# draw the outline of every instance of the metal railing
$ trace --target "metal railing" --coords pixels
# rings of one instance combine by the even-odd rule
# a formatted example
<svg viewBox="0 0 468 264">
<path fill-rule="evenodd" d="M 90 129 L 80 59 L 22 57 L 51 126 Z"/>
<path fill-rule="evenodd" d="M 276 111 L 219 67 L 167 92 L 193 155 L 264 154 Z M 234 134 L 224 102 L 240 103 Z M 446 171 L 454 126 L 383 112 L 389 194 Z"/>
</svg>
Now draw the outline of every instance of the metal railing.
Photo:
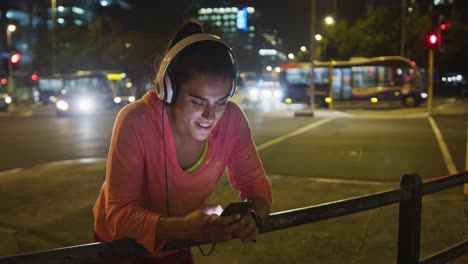
<svg viewBox="0 0 468 264">
<path fill-rule="evenodd" d="M 399 203 L 398 245 L 397 264 L 436 263 L 444 263 L 468 253 L 468 239 L 445 249 L 423 260 L 420 260 L 420 234 L 421 218 L 422 196 L 457 186 L 468 182 L 468 171 L 460 173 L 436 178 L 422 183 L 421 178 L 416 174 L 407 174 L 402 177 L 399 188 L 369 195 L 308 207 L 274 213 L 270 215 L 260 233 L 265 233 L 320 221 Z M 143 257 L 149 253 L 145 248 L 131 239 L 125 238 L 108 242 L 94 243 L 56 249 L 12 256 L 0 257 L 0 264 L 45 263 L 93 263 L 106 261 L 127 260 Z M 178 240 L 176 241 L 167 241 L 163 251 L 178 249 L 205 244 L 200 242 L 187 240 Z"/>
</svg>

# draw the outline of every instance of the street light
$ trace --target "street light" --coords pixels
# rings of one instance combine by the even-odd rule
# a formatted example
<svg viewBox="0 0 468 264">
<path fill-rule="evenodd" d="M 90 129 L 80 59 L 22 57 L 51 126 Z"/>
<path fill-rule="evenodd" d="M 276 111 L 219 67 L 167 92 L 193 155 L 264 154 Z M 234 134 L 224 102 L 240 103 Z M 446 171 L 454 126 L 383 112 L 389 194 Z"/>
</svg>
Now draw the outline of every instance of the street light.
<svg viewBox="0 0 468 264">
<path fill-rule="evenodd" d="M 13 65 L 10 57 L 12 53 L 12 34 L 15 30 L 16 32 L 16 26 L 12 24 L 9 24 L 7 27 L 7 48 L 9 56 L 8 61 L 8 90 L 11 94 L 14 90 L 14 84 Z"/>
<path fill-rule="evenodd" d="M 7 28 L 8 32 L 14 32 L 16 29 L 16 25 L 10 24 Z"/>
<path fill-rule="evenodd" d="M 327 16 L 324 20 L 325 24 L 328 25 L 333 25 L 335 22 L 334 18 L 331 16 Z"/>
<path fill-rule="evenodd" d="M 301 46 L 300 49 L 302 52 L 306 52 L 307 50 L 307 48 L 305 46 Z"/>
<path fill-rule="evenodd" d="M 52 33 L 52 39 L 51 43 L 52 55 L 52 61 L 51 66 L 52 74 L 55 74 L 56 70 L 56 34 L 55 30 L 56 22 L 56 0 L 51 0 L 51 15 L 52 29 L 51 27 Z"/>
<path fill-rule="evenodd" d="M 322 36 L 320 34 L 316 34 L 315 37 L 315 38 L 317 41 L 321 41 L 322 40 Z"/>
<path fill-rule="evenodd" d="M 293 53 L 289 53 L 288 56 L 289 59 L 292 60 L 295 58 L 294 54 Z"/>
</svg>

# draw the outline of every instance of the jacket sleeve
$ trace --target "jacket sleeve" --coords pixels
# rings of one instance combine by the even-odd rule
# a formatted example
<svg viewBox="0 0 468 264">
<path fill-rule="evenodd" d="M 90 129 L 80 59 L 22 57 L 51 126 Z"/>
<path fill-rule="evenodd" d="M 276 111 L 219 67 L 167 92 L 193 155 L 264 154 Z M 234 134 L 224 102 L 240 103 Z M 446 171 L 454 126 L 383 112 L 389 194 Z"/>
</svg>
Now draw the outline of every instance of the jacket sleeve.
<svg viewBox="0 0 468 264">
<path fill-rule="evenodd" d="M 164 241 L 156 241 L 156 235 L 157 223 L 160 216 L 154 212 L 144 208 L 142 193 L 142 186 L 144 178 L 144 158 L 143 139 L 146 129 L 145 124 L 124 110 L 119 115 L 115 123 L 109 151 L 106 175 L 108 194 L 106 202 L 106 224 L 111 234 L 116 238 L 128 237 L 134 239 L 152 253 L 159 251 L 164 244 Z"/>
<path fill-rule="evenodd" d="M 228 174 L 231 185 L 233 188 L 240 191 L 240 200 L 247 200 L 256 197 L 262 197 L 267 201 L 270 208 L 271 208 L 272 199 L 271 184 L 267 177 L 253 140 L 249 124 L 244 114 L 238 105 L 233 104 L 234 108 L 230 122 L 230 134 L 228 138 L 233 145 L 228 164 Z"/>
</svg>

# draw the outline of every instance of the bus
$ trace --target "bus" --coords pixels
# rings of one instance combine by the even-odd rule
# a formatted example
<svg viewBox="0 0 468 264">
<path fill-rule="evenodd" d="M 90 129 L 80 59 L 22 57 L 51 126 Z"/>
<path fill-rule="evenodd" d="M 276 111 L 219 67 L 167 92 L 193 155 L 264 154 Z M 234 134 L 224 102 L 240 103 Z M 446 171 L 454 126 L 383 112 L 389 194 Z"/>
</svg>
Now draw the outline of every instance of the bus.
<svg viewBox="0 0 468 264">
<path fill-rule="evenodd" d="M 126 73 L 101 71 L 79 71 L 74 74 L 55 75 L 51 77 L 41 77 L 38 81 L 38 94 L 39 100 L 45 104 L 54 103 L 56 107 L 57 113 L 60 116 L 72 113 L 91 112 L 98 109 L 109 109 L 115 106 L 121 106 L 135 101 L 135 90 Z"/>
<path fill-rule="evenodd" d="M 427 97 L 420 72 L 415 63 L 404 57 L 398 56 L 381 56 L 383 57 L 365 58 L 361 57 L 353 58 L 347 61 L 332 61 L 324 62 L 314 61 L 314 91 L 316 104 L 325 107 L 331 102 L 339 104 L 366 104 L 395 103 L 410 107 L 419 106 Z M 286 103 L 305 103 L 310 104 L 310 80 L 311 70 L 310 63 L 287 63 L 282 66 L 280 80 L 283 91 L 282 101 Z M 332 89 L 330 93 L 330 77 L 332 77 Z M 329 75 L 332 67 L 332 76 Z"/>
</svg>

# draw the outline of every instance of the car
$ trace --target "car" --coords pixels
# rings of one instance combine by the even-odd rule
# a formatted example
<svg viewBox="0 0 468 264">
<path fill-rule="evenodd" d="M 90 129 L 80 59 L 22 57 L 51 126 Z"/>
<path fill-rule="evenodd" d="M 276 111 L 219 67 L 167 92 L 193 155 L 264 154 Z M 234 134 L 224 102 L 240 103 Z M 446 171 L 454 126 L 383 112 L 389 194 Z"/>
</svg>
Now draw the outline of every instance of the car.
<svg viewBox="0 0 468 264">
<path fill-rule="evenodd" d="M 1 93 L 0 91 L 0 111 L 7 111 L 9 106 L 12 102 L 12 98 L 10 97 L 8 93 Z"/>
</svg>

